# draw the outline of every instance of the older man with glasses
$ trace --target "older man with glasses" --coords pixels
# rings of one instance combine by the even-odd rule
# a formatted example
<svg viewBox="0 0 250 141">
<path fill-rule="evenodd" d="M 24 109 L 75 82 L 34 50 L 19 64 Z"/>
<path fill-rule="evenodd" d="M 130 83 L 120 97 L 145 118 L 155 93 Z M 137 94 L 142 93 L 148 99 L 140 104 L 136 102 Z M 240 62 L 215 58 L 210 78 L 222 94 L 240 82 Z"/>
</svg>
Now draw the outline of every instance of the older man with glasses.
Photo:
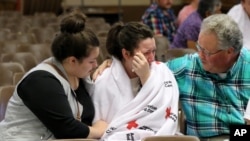
<svg viewBox="0 0 250 141">
<path fill-rule="evenodd" d="M 180 97 L 180 101 L 186 117 L 186 134 L 200 137 L 201 140 L 207 140 L 211 141 L 227 139 L 229 138 L 230 126 L 236 124 L 241 125 L 245 125 L 244 114 L 250 95 L 250 53 L 243 45 L 243 36 L 236 22 L 226 14 L 216 14 L 206 18 L 202 23 L 201 28 L 196 46 L 199 53 L 189 55 L 169 61 L 165 64 L 172 70 L 179 85 Z"/>
<path fill-rule="evenodd" d="M 200 46 L 199 43 L 196 43 L 196 47 L 198 52 L 203 52 L 206 56 L 210 56 L 218 53 L 221 51 L 222 51 L 224 50 L 220 49 L 214 52 L 210 52 Z"/>
</svg>

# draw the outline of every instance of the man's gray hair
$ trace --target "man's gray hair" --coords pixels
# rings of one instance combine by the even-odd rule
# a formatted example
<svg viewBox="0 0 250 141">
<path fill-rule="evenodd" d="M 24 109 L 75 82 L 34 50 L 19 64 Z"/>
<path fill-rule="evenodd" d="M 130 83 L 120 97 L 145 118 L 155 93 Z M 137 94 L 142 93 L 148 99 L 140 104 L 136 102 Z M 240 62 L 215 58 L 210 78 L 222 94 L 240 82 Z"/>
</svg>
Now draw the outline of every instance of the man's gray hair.
<svg viewBox="0 0 250 141">
<path fill-rule="evenodd" d="M 234 51 L 240 51 L 242 47 L 243 41 L 243 37 L 242 33 L 239 28 L 238 24 L 229 16 L 226 14 L 215 14 L 210 16 L 209 16 L 203 20 L 201 27 L 200 32 L 205 33 L 215 33 L 217 36 L 219 44 L 219 48 L 222 49 L 227 49 L 231 47 L 232 47 L 236 50 Z"/>
</svg>

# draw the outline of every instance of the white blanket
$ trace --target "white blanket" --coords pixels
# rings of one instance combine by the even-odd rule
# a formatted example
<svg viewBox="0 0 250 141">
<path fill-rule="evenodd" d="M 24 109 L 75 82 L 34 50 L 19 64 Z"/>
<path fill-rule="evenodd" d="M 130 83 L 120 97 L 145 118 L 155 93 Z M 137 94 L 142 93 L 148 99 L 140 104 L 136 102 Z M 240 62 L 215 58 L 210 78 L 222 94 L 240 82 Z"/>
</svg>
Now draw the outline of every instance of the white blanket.
<svg viewBox="0 0 250 141">
<path fill-rule="evenodd" d="M 107 141 L 116 141 L 129 140 L 133 141 L 140 140 L 146 136 L 159 135 L 173 135 L 177 132 L 178 112 L 178 105 L 179 93 L 176 81 L 171 71 L 167 68 L 165 64 L 158 62 L 153 62 L 151 66 L 151 74 L 149 78 L 135 97 L 133 95 L 129 77 L 127 75 L 120 61 L 114 58 L 111 67 L 105 70 L 101 76 L 96 81 L 93 97 L 94 104 L 96 111 L 95 121 L 101 119 L 102 119 L 110 123 L 110 124 L 106 132 L 101 139 Z"/>
<path fill-rule="evenodd" d="M 229 10 L 228 15 L 232 17 L 237 23 L 239 26 L 239 27 L 243 34 L 243 44 L 249 51 L 250 49 L 250 18 L 247 14 L 242 6 L 241 2 L 240 4 L 238 4 L 233 7 Z"/>
</svg>

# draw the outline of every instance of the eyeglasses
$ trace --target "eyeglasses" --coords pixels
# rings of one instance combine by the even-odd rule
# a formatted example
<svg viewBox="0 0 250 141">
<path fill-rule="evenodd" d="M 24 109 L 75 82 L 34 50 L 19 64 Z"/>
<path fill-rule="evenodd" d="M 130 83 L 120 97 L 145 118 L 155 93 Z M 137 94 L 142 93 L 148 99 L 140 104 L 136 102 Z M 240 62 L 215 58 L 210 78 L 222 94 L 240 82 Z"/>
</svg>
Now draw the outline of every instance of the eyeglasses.
<svg viewBox="0 0 250 141">
<path fill-rule="evenodd" d="M 198 52 L 202 52 L 203 53 L 207 56 L 210 56 L 218 53 L 224 50 L 221 49 L 216 51 L 217 52 L 212 53 L 203 48 L 197 43 L 196 42 L 196 47 L 198 51 Z"/>
</svg>

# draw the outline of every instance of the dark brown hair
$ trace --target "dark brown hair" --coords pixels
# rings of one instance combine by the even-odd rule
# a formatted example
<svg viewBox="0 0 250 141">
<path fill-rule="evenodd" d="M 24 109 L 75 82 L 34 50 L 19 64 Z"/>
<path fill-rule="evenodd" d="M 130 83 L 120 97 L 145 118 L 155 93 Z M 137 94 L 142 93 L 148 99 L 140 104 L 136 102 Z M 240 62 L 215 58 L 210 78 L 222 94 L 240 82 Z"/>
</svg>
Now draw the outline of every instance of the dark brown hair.
<svg viewBox="0 0 250 141">
<path fill-rule="evenodd" d="M 72 56 L 76 57 L 79 61 L 82 61 L 82 59 L 88 57 L 92 48 L 95 47 L 99 47 L 99 41 L 96 35 L 89 29 L 85 29 L 86 16 L 82 13 L 79 11 L 72 11 L 72 12 L 68 14 L 61 20 L 60 29 L 61 32 L 57 35 L 56 36 L 52 43 L 52 48 L 51 48 L 53 55 L 57 60 L 61 62 L 66 58 Z"/>
<path fill-rule="evenodd" d="M 123 59 L 122 52 L 122 50 L 123 48 L 129 51 L 133 54 L 134 53 L 134 49 L 138 48 L 138 45 L 140 41 L 145 39 L 148 38 L 153 38 L 153 34 L 154 35 L 151 29 L 146 25 L 142 23 L 138 22 L 129 22 L 124 25 L 124 24 L 120 22 L 113 25 L 108 34 L 107 39 L 106 47 L 109 54 L 112 55 L 118 59 L 121 60 Z"/>
</svg>

